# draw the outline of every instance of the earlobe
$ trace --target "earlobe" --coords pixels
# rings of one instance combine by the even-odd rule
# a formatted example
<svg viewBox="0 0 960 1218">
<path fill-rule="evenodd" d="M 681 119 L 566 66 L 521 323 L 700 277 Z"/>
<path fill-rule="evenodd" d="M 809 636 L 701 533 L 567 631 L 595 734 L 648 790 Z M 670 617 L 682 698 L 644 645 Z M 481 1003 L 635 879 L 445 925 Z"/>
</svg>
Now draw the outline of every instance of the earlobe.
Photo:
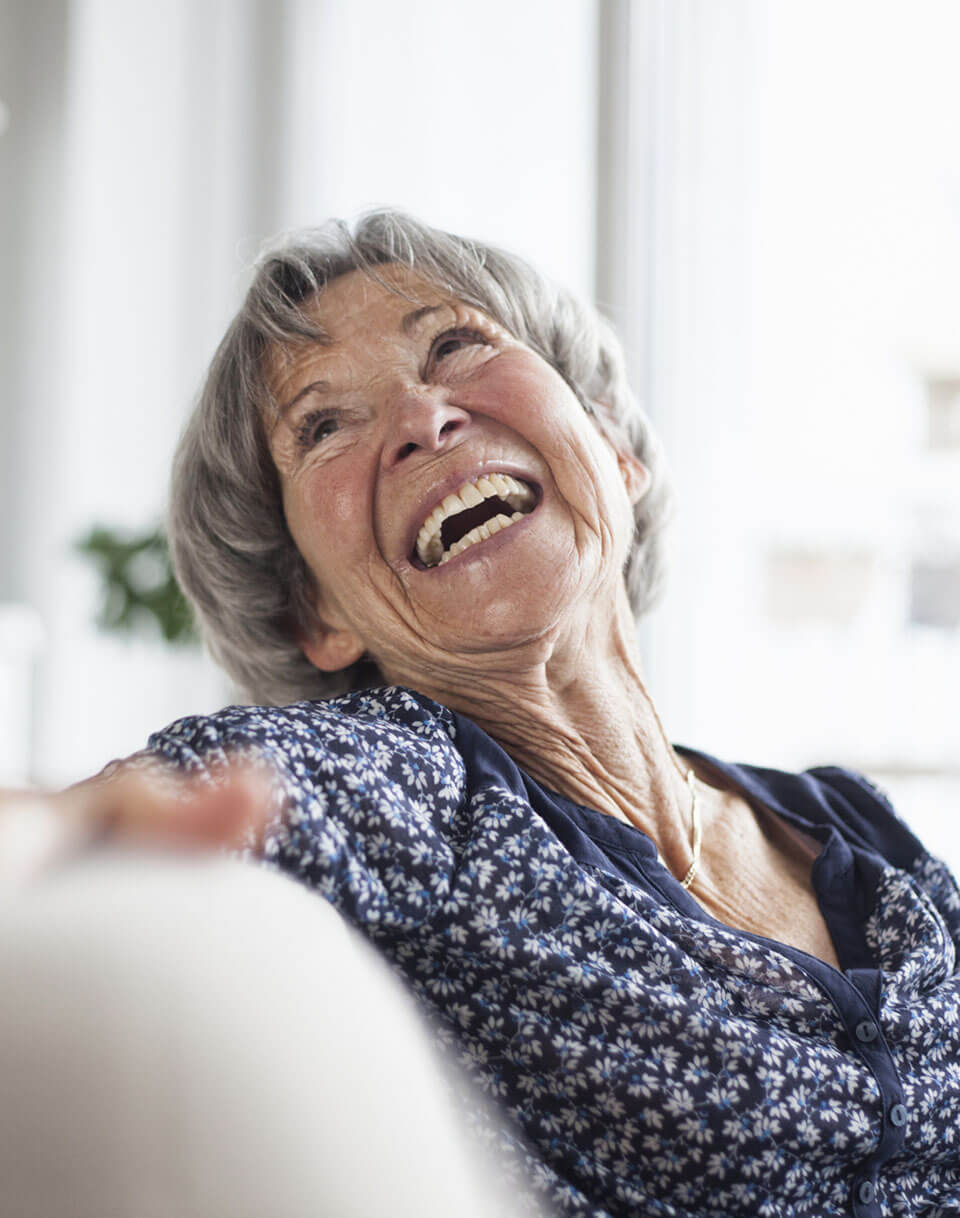
<svg viewBox="0 0 960 1218">
<path fill-rule="evenodd" d="M 313 626 L 309 634 L 305 633 L 300 634 L 297 641 L 303 653 L 317 669 L 326 672 L 336 672 L 351 666 L 365 653 L 365 647 L 356 635 L 348 629 L 331 627 L 318 620 Z"/>
<path fill-rule="evenodd" d="M 310 607 L 301 609 L 293 634 L 298 647 L 314 667 L 323 672 L 337 672 L 349 667 L 365 654 L 366 648 L 337 607 L 329 602 L 312 574 L 308 571 L 305 598 Z"/>
</svg>

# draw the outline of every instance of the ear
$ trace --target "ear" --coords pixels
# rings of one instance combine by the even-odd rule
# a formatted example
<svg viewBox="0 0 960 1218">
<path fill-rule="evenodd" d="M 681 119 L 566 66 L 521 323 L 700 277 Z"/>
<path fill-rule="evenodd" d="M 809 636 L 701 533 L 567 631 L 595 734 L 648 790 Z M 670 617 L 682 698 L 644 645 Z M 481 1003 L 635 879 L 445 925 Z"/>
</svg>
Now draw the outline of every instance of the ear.
<svg viewBox="0 0 960 1218">
<path fill-rule="evenodd" d="M 603 437 L 609 445 L 617 462 L 631 505 L 636 506 L 649 490 L 652 479 L 650 471 L 637 457 L 630 446 L 625 434 L 615 421 L 609 404 L 601 400 L 594 404 L 594 422 Z"/>
<path fill-rule="evenodd" d="M 631 505 L 636 506 L 649 490 L 652 478 L 649 469 L 628 449 L 615 445 L 614 453 Z"/>
<path fill-rule="evenodd" d="M 314 666 L 321 671 L 330 672 L 339 671 L 352 665 L 365 653 L 366 649 L 358 637 L 349 628 L 340 628 L 329 625 L 316 616 L 309 630 L 298 634 L 297 640 L 301 650 Z"/>
</svg>

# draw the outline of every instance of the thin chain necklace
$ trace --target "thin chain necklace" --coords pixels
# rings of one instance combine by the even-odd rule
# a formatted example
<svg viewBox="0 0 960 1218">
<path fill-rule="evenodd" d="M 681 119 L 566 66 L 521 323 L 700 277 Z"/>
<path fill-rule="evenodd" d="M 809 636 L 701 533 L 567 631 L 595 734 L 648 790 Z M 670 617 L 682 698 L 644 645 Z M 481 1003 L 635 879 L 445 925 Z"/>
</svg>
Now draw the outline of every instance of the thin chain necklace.
<svg viewBox="0 0 960 1218">
<path fill-rule="evenodd" d="M 693 768 L 687 770 L 686 779 L 691 794 L 692 846 L 693 860 L 690 867 L 681 883 L 681 887 L 685 890 L 689 888 L 696 874 L 700 859 L 702 839 L 702 829 L 697 801 L 696 780 Z"/>
</svg>

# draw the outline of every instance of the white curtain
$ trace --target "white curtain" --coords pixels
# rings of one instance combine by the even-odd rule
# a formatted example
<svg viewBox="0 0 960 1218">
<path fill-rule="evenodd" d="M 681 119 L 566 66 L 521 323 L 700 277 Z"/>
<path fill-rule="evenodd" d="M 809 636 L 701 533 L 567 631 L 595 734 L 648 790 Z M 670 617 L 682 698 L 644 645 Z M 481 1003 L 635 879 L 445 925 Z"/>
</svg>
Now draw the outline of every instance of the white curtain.
<svg viewBox="0 0 960 1218">
<path fill-rule="evenodd" d="M 677 504 L 669 537 L 670 571 L 664 601 L 641 629 L 641 639 L 653 691 L 673 738 L 690 744 L 708 741 L 719 751 L 735 746 L 742 721 L 735 692 L 740 655 L 717 641 L 737 635 L 744 560 L 743 503 L 748 489 L 727 474 L 736 464 L 748 405 L 745 392 L 751 339 L 751 308 L 747 273 L 751 169 L 750 110 L 753 100 L 755 5 L 749 0 L 604 0 L 601 46 L 605 86 L 600 95 L 608 112 L 607 135 L 601 142 L 597 298 L 625 336 L 632 383 L 646 404 L 667 455 Z"/>
<path fill-rule="evenodd" d="M 780 0 L 775 5 L 746 0 L 605 0 L 608 60 L 619 87 L 611 104 L 622 161 L 601 155 L 601 206 L 610 246 L 599 251 L 600 297 L 623 322 L 635 370 L 673 467 L 678 509 L 670 546 L 673 567 L 663 604 L 644 627 L 643 642 L 657 702 L 672 738 L 723 755 L 791 768 L 835 761 L 864 770 L 889 789 L 919 834 L 947 858 L 960 859 L 955 809 L 960 803 L 960 718 L 954 711 L 960 671 L 960 615 L 960 449 L 942 425 L 938 445 L 930 440 L 932 390 L 960 384 L 960 225 L 953 55 L 960 29 L 960 12 L 950 1 Z M 941 571 L 936 604 L 930 576 L 923 611 L 914 609 L 916 567 Z"/>
</svg>

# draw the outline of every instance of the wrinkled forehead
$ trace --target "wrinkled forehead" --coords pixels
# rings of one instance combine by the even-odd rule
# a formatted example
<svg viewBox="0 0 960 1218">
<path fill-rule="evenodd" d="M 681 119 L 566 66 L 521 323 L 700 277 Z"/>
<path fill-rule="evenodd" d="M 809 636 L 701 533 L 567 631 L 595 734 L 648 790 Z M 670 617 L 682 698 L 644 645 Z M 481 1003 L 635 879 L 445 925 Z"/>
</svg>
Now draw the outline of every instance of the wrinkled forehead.
<svg viewBox="0 0 960 1218">
<path fill-rule="evenodd" d="M 457 303 L 456 296 L 420 273 L 400 264 L 386 264 L 375 268 L 352 270 L 329 281 L 322 291 L 303 303 L 303 310 L 316 329 L 315 336 L 272 345 L 267 351 L 265 363 L 268 383 L 273 387 L 278 379 L 288 379 L 292 366 L 305 357 L 315 356 L 318 348 L 348 347 L 359 338 L 367 349 L 408 337 L 414 321 L 428 313 Z"/>
<path fill-rule="evenodd" d="M 397 343 L 409 342 L 417 323 L 427 315 L 455 308 L 460 303 L 451 291 L 398 262 L 368 269 L 351 270 L 330 280 L 323 290 L 303 303 L 302 309 L 315 330 L 311 337 L 299 337 L 269 346 L 263 361 L 267 384 L 275 405 L 306 364 L 316 364 L 326 350 L 335 363 L 338 357 L 361 352 L 368 358 L 385 357 Z"/>
<path fill-rule="evenodd" d="M 360 329 L 372 336 L 381 332 L 386 336 L 396 334 L 401 319 L 409 315 L 411 309 L 433 307 L 455 301 L 454 296 L 418 272 L 399 264 L 388 264 L 374 268 L 350 271 L 330 281 L 311 303 L 311 313 L 334 343 L 342 341 Z"/>
</svg>

